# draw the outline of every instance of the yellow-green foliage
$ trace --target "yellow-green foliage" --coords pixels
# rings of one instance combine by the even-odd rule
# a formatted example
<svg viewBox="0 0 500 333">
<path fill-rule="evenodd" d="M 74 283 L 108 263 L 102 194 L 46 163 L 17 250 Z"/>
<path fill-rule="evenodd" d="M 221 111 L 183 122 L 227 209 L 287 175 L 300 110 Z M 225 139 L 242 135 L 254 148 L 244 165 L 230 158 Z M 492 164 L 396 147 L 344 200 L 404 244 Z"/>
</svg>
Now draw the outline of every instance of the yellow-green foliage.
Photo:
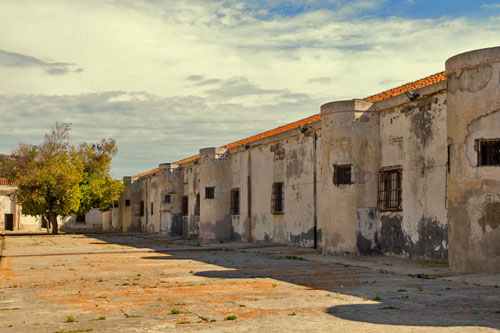
<svg viewBox="0 0 500 333">
<path fill-rule="evenodd" d="M 109 174 L 111 161 L 117 152 L 115 141 L 111 139 L 104 139 L 98 144 L 81 143 L 77 148 L 69 143 L 69 133 L 72 124 L 67 123 L 57 123 L 50 133 L 46 134 L 44 142 L 38 146 L 26 144 L 21 144 L 13 153 L 10 159 L 6 159 L 2 165 L 2 171 L 7 174 L 10 180 L 17 183 L 18 189 L 16 195 L 17 201 L 21 204 L 23 213 L 35 216 L 65 216 L 78 215 L 88 211 L 93 207 L 104 211 L 109 209 L 114 201 L 118 199 L 123 188 L 122 184 L 118 180 L 113 180 Z"/>
</svg>

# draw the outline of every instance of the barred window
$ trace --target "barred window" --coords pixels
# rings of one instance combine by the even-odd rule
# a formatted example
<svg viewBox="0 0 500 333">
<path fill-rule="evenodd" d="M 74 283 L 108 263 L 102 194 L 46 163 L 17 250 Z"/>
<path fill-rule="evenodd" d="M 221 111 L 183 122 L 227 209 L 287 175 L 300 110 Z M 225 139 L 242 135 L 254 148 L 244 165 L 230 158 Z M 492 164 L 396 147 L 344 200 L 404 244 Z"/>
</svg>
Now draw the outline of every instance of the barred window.
<svg viewBox="0 0 500 333">
<path fill-rule="evenodd" d="M 276 214 L 277 213 L 282 213 L 284 212 L 283 201 L 283 184 L 284 183 L 281 182 L 277 183 L 273 183 L 272 188 L 272 196 L 271 209 L 272 213 Z"/>
<path fill-rule="evenodd" d="M 164 194 L 164 203 L 166 204 L 170 204 L 171 202 L 171 195 L 166 194 L 165 196 Z"/>
<path fill-rule="evenodd" d="M 235 188 L 231 190 L 230 204 L 231 214 L 232 215 L 239 215 L 240 213 L 240 192 L 239 188 Z"/>
<path fill-rule="evenodd" d="M 200 195 L 199 192 L 196 196 L 195 206 L 195 210 L 194 212 L 196 216 L 199 216 L 200 214 Z"/>
<path fill-rule="evenodd" d="M 334 165 L 334 184 L 336 185 L 347 184 L 351 184 L 351 165 Z"/>
<path fill-rule="evenodd" d="M 187 216 L 188 214 L 188 205 L 189 199 L 188 201 L 188 196 L 183 196 L 182 199 L 182 214 L 183 216 Z"/>
<path fill-rule="evenodd" d="M 205 187 L 205 199 L 213 199 L 215 196 L 215 187 Z"/>
<path fill-rule="evenodd" d="M 476 142 L 477 146 L 478 156 L 478 166 L 500 166 L 500 139 L 478 139 Z"/>
<path fill-rule="evenodd" d="M 381 211 L 402 211 L 402 170 L 401 166 L 395 166 L 393 167 L 387 167 L 381 169 L 379 175 L 378 198 L 378 206 Z"/>
</svg>

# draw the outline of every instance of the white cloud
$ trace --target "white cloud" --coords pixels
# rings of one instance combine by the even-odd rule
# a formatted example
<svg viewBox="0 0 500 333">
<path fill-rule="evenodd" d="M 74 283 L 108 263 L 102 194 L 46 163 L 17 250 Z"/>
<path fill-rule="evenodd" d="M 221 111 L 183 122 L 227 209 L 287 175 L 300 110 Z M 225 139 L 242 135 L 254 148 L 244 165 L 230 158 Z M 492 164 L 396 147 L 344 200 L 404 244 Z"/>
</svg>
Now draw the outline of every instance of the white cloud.
<svg viewBox="0 0 500 333">
<path fill-rule="evenodd" d="M 497 18 L 474 21 L 463 18 L 430 20 L 360 18 L 356 13 L 378 5 L 384 1 L 308 1 L 309 11 L 296 15 L 276 15 L 277 1 L 266 9 L 263 3 L 228 1 L 111 1 L 13 0 L 0 2 L 0 30 L 11 32 L 0 36 L 0 46 L 9 55 L 27 56 L 36 66 L 3 66 L 0 53 L 1 122 L 12 131 L 0 134 L 0 150 L 7 151 L 21 139 L 36 140 L 57 121 L 69 120 L 75 124 L 75 136 L 90 140 L 110 135 L 118 139 L 120 154 L 113 168 L 116 175 L 139 173 L 160 163 L 186 157 L 204 146 L 219 145 L 319 112 L 320 104 L 334 100 L 364 97 L 443 70 L 446 58 L 463 51 L 497 45 L 500 31 Z M 79 71 L 78 75 L 45 75 L 50 70 L 55 74 Z M 330 5 L 334 10 L 320 9 Z"/>
</svg>

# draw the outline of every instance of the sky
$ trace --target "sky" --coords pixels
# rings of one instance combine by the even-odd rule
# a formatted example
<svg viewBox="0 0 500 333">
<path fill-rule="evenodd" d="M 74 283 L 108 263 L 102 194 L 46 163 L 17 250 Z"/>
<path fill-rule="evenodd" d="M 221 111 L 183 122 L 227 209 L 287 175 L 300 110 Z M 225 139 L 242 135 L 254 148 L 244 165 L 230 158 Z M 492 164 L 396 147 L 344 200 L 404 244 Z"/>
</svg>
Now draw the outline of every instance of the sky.
<svg viewBox="0 0 500 333">
<path fill-rule="evenodd" d="M 451 56 L 469 50 L 500 45 L 500 1 L 440 0 L 313 0 L 306 1 L 246 0 L 171 0 L 1 0 L 0 8 L 0 153 L 8 154 L 21 143 L 38 144 L 56 122 L 72 122 L 72 142 L 96 142 L 103 138 L 115 138 L 119 151 L 112 164 L 112 175 L 116 178 L 138 174 L 157 167 L 159 163 L 173 162 L 197 154 L 200 148 L 223 145 L 318 113 L 322 104 L 332 101 L 366 97 L 444 70 L 444 62 Z"/>
</svg>

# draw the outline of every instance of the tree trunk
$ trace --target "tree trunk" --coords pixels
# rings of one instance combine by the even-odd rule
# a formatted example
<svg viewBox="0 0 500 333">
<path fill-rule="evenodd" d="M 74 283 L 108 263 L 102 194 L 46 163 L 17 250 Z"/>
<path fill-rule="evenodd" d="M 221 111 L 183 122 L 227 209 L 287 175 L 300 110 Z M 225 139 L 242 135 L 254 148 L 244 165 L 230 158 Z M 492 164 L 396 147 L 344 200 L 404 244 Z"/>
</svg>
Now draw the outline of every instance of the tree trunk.
<svg viewBox="0 0 500 333">
<path fill-rule="evenodd" d="M 58 233 L 58 229 L 57 214 L 54 212 L 49 212 L 49 219 L 52 229 L 52 234 L 55 235 Z"/>
</svg>

